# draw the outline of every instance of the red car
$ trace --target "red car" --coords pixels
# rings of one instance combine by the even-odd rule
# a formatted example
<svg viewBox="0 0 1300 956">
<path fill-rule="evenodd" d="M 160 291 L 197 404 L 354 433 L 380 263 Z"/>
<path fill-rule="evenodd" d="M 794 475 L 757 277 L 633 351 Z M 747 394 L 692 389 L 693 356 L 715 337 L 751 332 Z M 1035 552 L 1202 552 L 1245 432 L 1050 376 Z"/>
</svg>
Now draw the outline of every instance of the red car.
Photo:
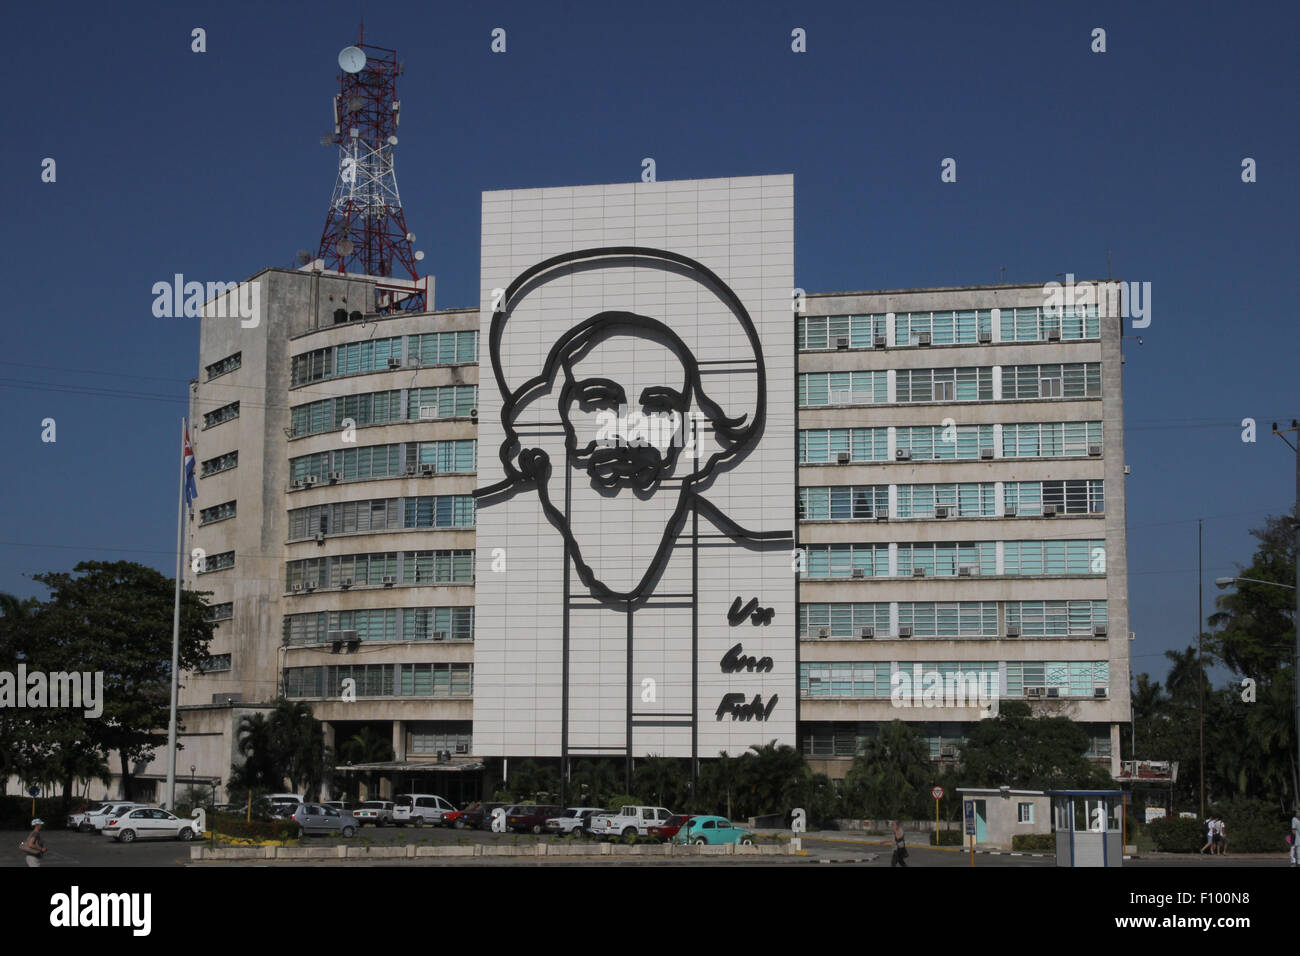
<svg viewBox="0 0 1300 956">
<path fill-rule="evenodd" d="M 506 825 L 508 830 L 520 832 L 530 831 L 535 834 L 540 834 L 544 831 L 546 820 L 560 815 L 564 808 L 558 806 L 544 805 L 524 805 L 517 808 L 506 816 Z"/>
<path fill-rule="evenodd" d="M 673 815 L 665 824 L 651 826 L 647 828 L 648 835 L 660 838 L 663 842 L 670 842 L 687 822 L 697 815 L 684 815 Z"/>
</svg>

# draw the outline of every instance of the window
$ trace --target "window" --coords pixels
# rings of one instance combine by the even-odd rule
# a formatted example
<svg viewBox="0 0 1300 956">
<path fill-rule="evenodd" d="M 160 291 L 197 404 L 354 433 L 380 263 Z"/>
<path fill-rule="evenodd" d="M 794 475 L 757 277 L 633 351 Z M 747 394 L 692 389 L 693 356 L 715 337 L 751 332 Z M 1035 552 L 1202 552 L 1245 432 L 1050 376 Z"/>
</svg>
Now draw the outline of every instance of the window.
<svg viewBox="0 0 1300 956">
<path fill-rule="evenodd" d="M 991 401 L 993 397 L 993 367 L 964 367 L 960 368 L 901 369 L 896 372 L 896 398 L 899 403 L 945 401 Z"/>
<path fill-rule="evenodd" d="M 400 389 L 346 396 L 312 402 L 293 407 L 291 411 L 291 429 L 293 437 L 341 429 L 345 420 L 350 420 L 358 426 L 365 426 L 404 421 Z"/>
<path fill-rule="evenodd" d="M 1007 661 L 1006 666 L 1006 694 L 1010 697 L 1046 696 L 1092 698 L 1096 687 L 1109 689 L 1109 661 L 1034 662 L 1030 661 Z"/>
<path fill-rule="evenodd" d="M 799 685 L 800 697 L 805 699 L 827 697 L 889 698 L 891 694 L 891 664 L 886 661 L 872 662 L 801 662 Z"/>
<path fill-rule="evenodd" d="M 409 443 L 406 447 L 407 467 L 414 472 L 419 470 L 420 466 L 431 465 L 436 473 L 467 473 L 476 471 L 476 439 L 458 439 L 416 443 Z"/>
<path fill-rule="evenodd" d="M 197 668 L 198 672 L 203 674 L 210 673 L 230 671 L 232 654 L 222 654 L 220 655 L 212 655 L 200 663 Z"/>
<path fill-rule="evenodd" d="M 400 336 L 331 346 L 294 356 L 292 360 L 291 387 L 340 376 L 351 375 L 388 370 L 390 359 L 394 359 L 401 363 L 403 342 Z"/>
<path fill-rule="evenodd" d="M 234 551 L 227 552 L 206 556 L 204 562 L 203 573 L 226 569 L 234 566 L 235 560 L 235 555 Z"/>
<path fill-rule="evenodd" d="M 236 503 L 234 500 L 200 510 L 200 526 L 235 517 L 236 513 Z"/>
<path fill-rule="evenodd" d="M 810 579 L 825 578 L 879 577 L 889 576 L 888 543 L 872 544 L 846 544 L 810 545 L 804 548 L 805 569 L 800 576 Z"/>
<path fill-rule="evenodd" d="M 454 753 L 469 754 L 472 750 L 472 723 L 468 721 L 433 721 L 433 722 L 409 724 L 408 753 L 424 755 L 436 754 L 444 750 Z"/>
<path fill-rule="evenodd" d="M 206 429 L 239 417 L 240 402 L 236 401 L 204 414 L 204 428 Z"/>
<path fill-rule="evenodd" d="M 884 428 L 835 428 L 800 430 L 798 438 L 799 464 L 837 463 L 840 453 L 848 453 L 850 461 L 886 461 L 888 451 L 888 430 Z"/>
<path fill-rule="evenodd" d="M 895 345 L 918 345 L 922 334 L 929 334 L 933 345 L 965 344 L 977 344 L 980 333 L 992 333 L 992 310 L 967 310 L 963 311 L 897 313 L 895 319 Z"/>
<path fill-rule="evenodd" d="M 1100 539 L 1088 540 L 1068 540 L 1051 539 L 1010 541 L 1004 542 L 1004 573 L 1008 575 L 1084 575 L 1105 573 L 1105 541 Z"/>
<path fill-rule="evenodd" d="M 425 366 L 446 365 L 477 362 L 478 330 L 470 331 L 447 331 L 408 336 L 408 355 L 418 359 L 420 365 Z"/>
<path fill-rule="evenodd" d="M 1051 507 L 1059 514 L 1071 514 L 1080 515 L 1104 513 L 1104 482 L 1100 479 L 1017 482 L 1008 482 L 1004 488 L 1006 506 L 1015 506 L 1018 514 L 1027 515 L 1044 514 Z"/>
<path fill-rule="evenodd" d="M 807 487 L 799 489 L 799 519 L 806 520 L 869 519 L 888 508 L 889 497 L 887 485 Z"/>
<path fill-rule="evenodd" d="M 233 451 L 224 455 L 204 461 L 201 466 L 201 477 L 205 478 L 237 467 L 238 461 L 238 451 Z"/>
<path fill-rule="evenodd" d="M 806 316 L 798 318 L 797 333 L 797 347 L 800 351 L 839 348 L 839 340 L 847 338 L 849 348 L 868 348 L 873 347 L 876 336 L 884 337 L 887 330 L 885 314 L 872 315 Z"/>
<path fill-rule="evenodd" d="M 908 451 L 912 460 L 967 460 L 980 458 L 982 449 L 993 449 L 993 425 L 962 425 L 950 426 L 934 425 L 930 426 L 901 426 L 896 429 L 896 449 Z"/>
<path fill-rule="evenodd" d="M 1058 331 L 1062 340 L 1096 339 L 1100 337 L 1098 305 L 1076 305 L 1063 307 L 1003 308 L 1000 313 L 1001 341 L 1046 341 L 1050 331 Z"/>
<path fill-rule="evenodd" d="M 1051 600 L 1047 601 L 1009 601 L 1006 605 L 1006 624 L 1020 627 L 1022 636 L 1038 638 L 1094 636 L 1094 627 L 1107 624 L 1107 602 L 1103 600 Z"/>
<path fill-rule="evenodd" d="M 900 626 L 912 626 L 914 638 L 995 638 L 1000 636 L 998 626 L 997 603 L 992 601 L 977 602 L 898 602 L 898 619 Z"/>
<path fill-rule="evenodd" d="M 1003 426 L 1003 456 L 1007 458 L 1060 457 L 1088 456 L 1090 446 L 1102 444 L 1102 422 L 1055 422 L 1007 424 Z"/>
<path fill-rule="evenodd" d="M 231 619 L 233 616 L 233 602 L 220 603 L 222 604 L 209 605 L 207 609 L 207 620 L 214 622 Z"/>
<path fill-rule="evenodd" d="M 1021 824 L 1034 824 L 1034 804 L 1030 802 L 1019 802 L 1017 806 L 1017 822 Z"/>
<path fill-rule="evenodd" d="M 924 570 L 926 576 L 957 576 L 961 567 L 979 568 L 979 574 L 992 574 L 996 572 L 996 543 L 991 541 L 971 542 L 902 543 L 898 545 L 898 576 L 911 577 L 918 568 Z"/>
<path fill-rule="evenodd" d="M 859 638 L 862 626 L 872 626 L 878 635 L 884 636 L 890 629 L 890 605 L 886 602 L 864 602 L 860 603 L 811 603 L 799 605 L 798 636 L 802 638 L 819 638 L 822 628 L 827 628 L 827 637 L 840 638 Z"/>
<path fill-rule="evenodd" d="M 431 416 L 437 418 L 468 417 L 477 406 L 477 385 L 449 385 L 409 390 L 407 420 L 417 420 Z"/>
<path fill-rule="evenodd" d="M 236 352 L 236 353 L 206 367 L 206 376 L 208 381 L 212 380 L 237 369 L 241 366 L 241 362 L 242 352 Z"/>
<path fill-rule="evenodd" d="M 405 499 L 403 528 L 434 528 L 473 527 L 475 523 L 475 499 L 467 494 L 454 496 L 433 496 Z"/>
<path fill-rule="evenodd" d="M 1101 396 L 1100 363 L 1075 363 L 1073 364 L 1007 366 L 1002 369 L 1002 399 L 1062 398 L 1096 398 Z"/>
<path fill-rule="evenodd" d="M 290 459 L 290 476 L 293 482 L 311 476 L 323 482 L 331 472 L 341 473 L 344 481 L 363 480 L 392 477 L 399 477 L 404 473 L 402 463 L 402 445 L 392 444 L 349 448 L 303 456 Z M 406 446 L 408 454 L 414 455 L 415 444 L 411 443 Z M 470 439 L 471 453 L 474 440 Z"/>
<path fill-rule="evenodd" d="M 474 579 L 473 559 L 475 553 L 471 550 L 438 550 L 434 551 L 404 551 L 403 566 L 403 584 L 435 584 L 472 583 Z"/>
<path fill-rule="evenodd" d="M 946 507 L 950 516 L 970 517 L 995 516 L 995 485 L 991 482 L 976 483 L 955 483 L 899 485 L 897 489 L 897 518 L 934 518 L 938 507 Z"/>
<path fill-rule="evenodd" d="M 798 402 L 801 407 L 810 407 L 883 403 L 888 400 L 887 371 L 826 372 L 803 373 L 798 376 Z"/>
</svg>

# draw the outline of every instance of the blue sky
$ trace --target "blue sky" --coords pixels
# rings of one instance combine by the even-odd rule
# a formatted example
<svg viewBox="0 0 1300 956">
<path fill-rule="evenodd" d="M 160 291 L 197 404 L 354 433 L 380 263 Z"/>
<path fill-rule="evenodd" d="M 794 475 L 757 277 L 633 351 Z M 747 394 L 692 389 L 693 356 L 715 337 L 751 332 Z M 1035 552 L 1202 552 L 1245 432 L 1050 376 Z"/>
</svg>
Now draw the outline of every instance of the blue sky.
<svg viewBox="0 0 1300 956">
<path fill-rule="evenodd" d="M 197 363 L 197 320 L 153 318 L 151 285 L 174 274 L 233 281 L 317 247 L 337 163 L 319 137 L 330 128 L 338 49 L 354 41 L 361 14 L 369 43 L 396 48 L 406 65 L 397 170 L 408 222 L 436 280 L 438 307 L 476 304 L 481 190 L 634 181 L 649 155 L 661 180 L 793 172 L 796 182 L 796 282 L 810 292 L 1050 280 L 1064 272 L 1090 278 L 1113 274 L 1152 284 L 1152 325 L 1126 347 L 1129 555 L 1135 668 L 1165 675 L 1164 649 L 1186 646 L 1196 635 L 1196 517 L 1205 516 L 1206 614 L 1221 576 L 1254 550 L 1248 531 L 1294 501 L 1294 458 L 1267 425 L 1299 416 L 1293 307 L 1284 287 L 1296 278 L 1295 4 L 991 3 L 671 3 L 345 4 L 324 0 L 308 5 L 172 3 L 161 9 L 82 3 L 13 8 L 3 69 L 10 98 L 0 162 L 8 317 L 0 328 L 0 439 L 10 455 L 0 475 L 0 591 L 44 594 L 26 575 L 91 559 L 135 559 L 173 574 L 178 423 Z M 1258 443 L 1242 443 L 1240 421 L 1249 415 L 1261 423 Z M 940 183 L 942 158 L 957 159 L 957 183 Z M 489 52 L 492 28 L 507 30 L 507 53 Z M 1241 183 L 1242 158 L 1257 160 L 1258 183 Z M 207 53 L 190 52 L 192 28 L 206 29 Z M 807 30 L 807 53 L 790 52 L 793 28 Z M 57 160 L 57 182 L 41 183 L 42 158 Z M 1089 51 L 1094 27 L 1106 29 L 1107 53 Z M 57 420 L 57 443 L 41 442 L 41 420 Z"/>
</svg>

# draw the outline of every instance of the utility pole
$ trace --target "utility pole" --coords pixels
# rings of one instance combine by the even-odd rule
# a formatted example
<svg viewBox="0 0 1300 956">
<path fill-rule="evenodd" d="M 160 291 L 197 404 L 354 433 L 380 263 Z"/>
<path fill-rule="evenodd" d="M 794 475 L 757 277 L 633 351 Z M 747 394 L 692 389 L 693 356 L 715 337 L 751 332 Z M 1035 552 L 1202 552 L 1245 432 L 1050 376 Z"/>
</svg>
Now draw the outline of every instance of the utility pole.
<svg viewBox="0 0 1300 956">
<path fill-rule="evenodd" d="M 1198 519 L 1198 619 L 1197 623 L 1198 639 L 1198 698 L 1200 750 L 1200 814 L 1202 821 L 1205 817 L 1205 763 L 1204 740 L 1204 683 L 1203 644 L 1203 617 L 1202 606 L 1203 572 L 1202 562 L 1203 558 L 1203 519 Z"/>
<path fill-rule="evenodd" d="M 1277 423 L 1272 423 L 1272 429 L 1296 454 L 1296 509 L 1293 517 L 1292 528 L 1296 553 L 1296 612 L 1295 616 L 1296 638 L 1295 656 L 1293 660 L 1293 673 L 1295 684 L 1295 720 L 1297 756 L 1296 771 L 1296 783 L 1300 787 L 1300 448 L 1284 437 L 1287 432 L 1300 435 L 1300 423 L 1293 419 L 1288 429 L 1279 429 Z M 1300 792 L 1294 794 L 1293 813 L 1300 812 Z"/>
</svg>

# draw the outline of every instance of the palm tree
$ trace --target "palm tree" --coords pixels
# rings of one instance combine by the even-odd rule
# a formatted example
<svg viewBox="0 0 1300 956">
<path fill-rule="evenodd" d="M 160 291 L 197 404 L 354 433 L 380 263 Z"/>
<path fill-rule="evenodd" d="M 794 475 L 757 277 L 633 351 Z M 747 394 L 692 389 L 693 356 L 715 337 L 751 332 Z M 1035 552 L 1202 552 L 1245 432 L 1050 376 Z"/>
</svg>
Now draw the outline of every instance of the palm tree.
<svg viewBox="0 0 1300 956">
<path fill-rule="evenodd" d="M 680 760 L 650 754 L 642 761 L 635 774 L 634 789 L 645 796 L 649 800 L 664 806 L 680 805 L 682 791 L 687 787 L 687 775 Z"/>
<path fill-rule="evenodd" d="M 862 752 L 855 759 L 846 777 L 846 783 L 863 803 L 861 809 L 873 815 L 896 819 L 916 808 L 919 796 L 932 774 L 928 749 L 923 740 L 901 721 L 895 720 L 881 728 L 879 735 L 866 739 Z"/>
<path fill-rule="evenodd" d="M 324 740 L 323 724 L 314 718 L 310 706 L 304 702 L 279 698 L 267 722 L 270 732 L 272 752 L 276 759 L 277 769 L 290 780 L 290 785 L 294 792 L 298 792 L 301 785 L 304 796 L 318 793 L 324 777 L 328 755 Z"/>
</svg>

